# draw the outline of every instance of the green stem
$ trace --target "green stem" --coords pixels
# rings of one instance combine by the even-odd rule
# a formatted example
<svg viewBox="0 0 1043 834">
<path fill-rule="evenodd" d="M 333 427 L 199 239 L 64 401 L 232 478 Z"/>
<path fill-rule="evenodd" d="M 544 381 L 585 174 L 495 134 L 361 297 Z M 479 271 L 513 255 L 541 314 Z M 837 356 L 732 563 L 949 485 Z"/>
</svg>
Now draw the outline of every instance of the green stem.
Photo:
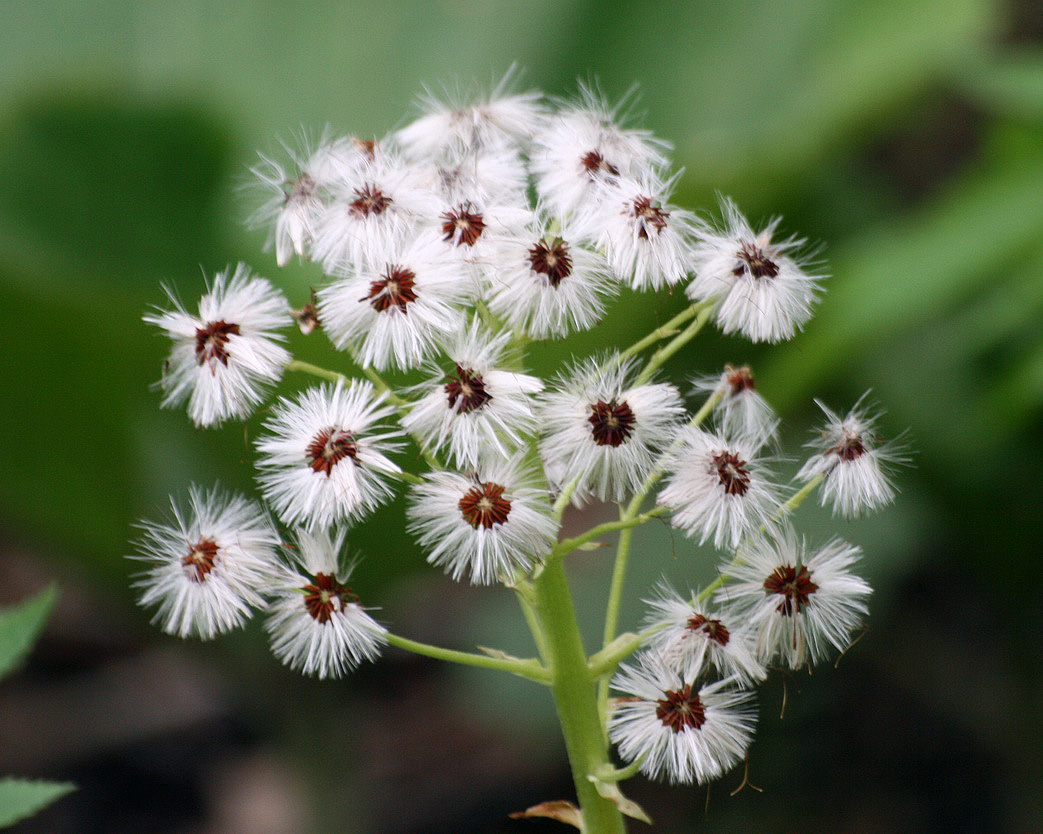
<svg viewBox="0 0 1043 834">
<path fill-rule="evenodd" d="M 584 831 L 588 834 L 625 834 L 625 824 L 618 806 L 598 793 L 595 776 L 611 765 L 607 741 L 604 735 L 596 690 L 588 670 L 587 660 L 562 560 L 550 559 L 535 582 L 536 612 L 541 630 L 545 637 L 546 662 L 551 678 L 551 688 L 563 733 L 579 804 Z"/>
<path fill-rule="evenodd" d="M 724 392 L 719 389 L 713 392 L 707 399 L 699 410 L 690 420 L 689 426 L 694 427 L 700 426 L 705 419 L 709 416 L 723 397 Z"/>
<path fill-rule="evenodd" d="M 374 369 L 362 366 L 356 362 L 361 371 L 377 390 L 385 394 L 387 401 L 401 411 L 405 407 L 411 404 L 409 401 L 395 394 L 391 387 Z"/>
<path fill-rule="evenodd" d="M 635 355 L 660 340 L 677 334 L 680 326 L 696 315 L 701 305 L 691 305 L 671 319 L 665 324 L 653 330 L 647 335 L 621 352 L 620 359 L 625 359 Z"/>
<path fill-rule="evenodd" d="M 510 587 L 514 590 L 528 627 L 536 645 L 540 658 L 546 663 L 547 652 L 545 638 L 536 611 L 536 597 L 532 579 L 528 578 L 522 578 L 515 581 Z"/>
<path fill-rule="evenodd" d="M 636 633 L 638 634 L 628 632 L 616 638 L 602 650 L 591 656 L 588 662 L 588 668 L 592 677 L 599 678 L 613 674 L 620 661 L 627 657 L 640 648 L 649 636 L 648 632 Z"/>
<path fill-rule="evenodd" d="M 605 616 L 602 644 L 602 652 L 613 643 L 616 634 L 629 555 L 632 542 L 633 528 L 629 527 L 622 530 L 619 537 Z M 609 687 L 609 675 L 603 672 L 598 683 L 598 703 L 602 715 L 607 715 Z M 626 510 L 621 519 L 626 517 Z"/>
<path fill-rule="evenodd" d="M 293 358 L 286 366 L 286 370 L 306 373 L 329 381 L 346 383 L 350 381 L 348 377 L 338 372 L 326 369 L 316 365 L 299 360 Z"/>
<path fill-rule="evenodd" d="M 552 551 L 552 558 L 560 558 L 577 549 L 583 545 L 609 532 L 625 530 L 642 524 L 667 512 L 667 507 L 657 507 L 642 514 L 629 517 L 624 517 L 617 521 L 603 523 L 591 528 L 584 533 L 572 538 L 561 540 Z"/>
<path fill-rule="evenodd" d="M 775 510 L 770 518 L 773 522 L 781 520 L 798 508 L 803 502 L 819 485 L 826 477 L 825 473 L 820 472 L 813 477 L 809 482 Z"/>
<path fill-rule="evenodd" d="M 552 509 L 552 513 L 555 520 L 559 525 L 565 511 L 578 484 L 582 477 L 581 472 L 565 485 L 555 501 Z"/>
<path fill-rule="evenodd" d="M 712 312 L 712 307 L 708 305 L 699 308 L 695 320 L 669 342 L 656 350 L 644 369 L 635 380 L 634 385 L 638 386 L 646 383 L 662 365 L 698 334 L 708 320 Z"/>
<path fill-rule="evenodd" d="M 393 477 L 411 484 L 416 485 L 424 483 L 422 478 L 410 472 L 403 470 L 399 470 L 398 472 L 393 474 Z"/>
<path fill-rule="evenodd" d="M 389 633 L 386 636 L 389 643 L 401 649 L 432 658 L 465 665 L 508 672 L 539 683 L 550 684 L 549 671 L 535 659 L 501 658 L 466 652 L 452 650 L 419 642 Z"/>
</svg>

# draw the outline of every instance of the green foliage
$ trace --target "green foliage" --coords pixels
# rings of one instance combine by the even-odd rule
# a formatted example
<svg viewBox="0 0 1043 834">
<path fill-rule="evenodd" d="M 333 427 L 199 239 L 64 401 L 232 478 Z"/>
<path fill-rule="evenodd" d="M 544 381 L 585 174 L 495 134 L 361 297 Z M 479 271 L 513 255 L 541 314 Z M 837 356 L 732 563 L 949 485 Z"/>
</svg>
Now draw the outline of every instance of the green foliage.
<svg viewBox="0 0 1043 834">
<path fill-rule="evenodd" d="M 0 610 L 0 678 L 10 674 L 21 660 L 26 656 L 37 639 L 58 596 L 56 587 L 51 586 L 25 602 Z M 75 786 L 69 783 L 21 779 L 13 777 L 0 778 L 0 827 L 6 827 L 32 815 L 73 790 Z"/>
<path fill-rule="evenodd" d="M 26 656 L 38 637 L 57 598 L 57 588 L 51 586 L 25 602 L 0 610 L 0 678 L 10 674 L 21 660 Z"/>
<path fill-rule="evenodd" d="M 0 827 L 7 827 L 35 814 L 47 806 L 74 790 L 75 786 L 71 783 L 21 779 L 12 777 L 0 778 Z"/>
</svg>

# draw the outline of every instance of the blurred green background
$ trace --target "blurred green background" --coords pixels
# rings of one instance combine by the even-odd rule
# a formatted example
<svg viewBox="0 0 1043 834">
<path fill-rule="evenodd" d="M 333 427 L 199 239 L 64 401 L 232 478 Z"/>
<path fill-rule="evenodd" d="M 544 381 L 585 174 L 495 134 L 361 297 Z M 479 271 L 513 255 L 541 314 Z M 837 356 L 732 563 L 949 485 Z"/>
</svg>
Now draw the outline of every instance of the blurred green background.
<svg viewBox="0 0 1043 834">
<path fill-rule="evenodd" d="M 597 78 L 611 99 L 639 83 L 641 124 L 674 144 L 682 175 L 675 201 L 706 213 L 727 193 L 755 220 L 783 214 L 782 229 L 822 243 L 831 278 L 818 314 L 796 340 L 772 350 L 705 335 L 674 359 L 667 372 L 678 383 L 731 362 L 753 362 L 763 391 L 785 416 L 786 447 L 794 457 L 818 418 L 813 396 L 844 410 L 867 389 L 887 408 L 883 434 L 908 430 L 915 466 L 901 473 L 898 505 L 866 520 L 839 523 L 813 507 L 798 518 L 813 539 L 836 533 L 861 544 L 875 593 L 867 632 L 838 666 L 776 679 L 764 688 L 750 778 L 762 790 L 727 796 L 741 778 L 733 772 L 710 791 L 631 782 L 629 789 L 665 831 L 1036 831 L 1040 828 L 1043 595 L 1038 592 L 1043 465 L 1043 6 L 1027 0 L 809 0 L 645 4 L 575 0 L 291 3 L 0 0 L 0 437 L 0 603 L 14 602 L 55 578 L 65 594 L 45 640 L 24 672 L 0 689 L 0 771 L 76 780 L 82 789 L 18 830 L 46 832 L 462 832 L 567 830 L 552 823 L 506 820 L 507 812 L 572 794 L 547 695 L 530 684 L 454 670 L 394 652 L 342 683 L 300 680 L 268 657 L 260 625 L 207 645 L 181 643 L 150 628 L 130 589 L 132 524 L 196 481 L 251 489 L 251 443 L 260 421 L 196 432 L 182 412 L 161 411 L 153 390 L 168 345 L 140 321 L 166 284 L 193 300 L 207 275 L 241 259 L 275 280 L 301 305 L 321 275 L 301 264 L 276 272 L 273 255 L 244 223 L 259 199 L 244 188 L 251 162 L 300 130 L 379 135 L 404 124 L 423 85 L 496 81 L 513 62 L 525 69 L 524 86 L 568 96 L 579 79 Z M 478 643 L 531 653 L 507 592 L 459 588 L 431 569 L 402 531 L 402 506 L 393 504 L 353 534 L 359 591 L 400 634 L 466 648 Z M 534 352 L 537 371 L 606 341 L 627 344 L 683 306 L 678 294 L 628 298 L 592 333 Z M 662 525 L 641 531 L 631 588 L 635 598 L 662 574 L 694 586 L 713 576 L 713 559 Z M 572 569 L 593 636 L 607 565 L 604 552 L 577 556 Z M 339 361 L 320 336 L 292 338 L 298 357 L 328 364 Z M 642 610 L 632 605 L 623 626 L 636 625 Z"/>
</svg>

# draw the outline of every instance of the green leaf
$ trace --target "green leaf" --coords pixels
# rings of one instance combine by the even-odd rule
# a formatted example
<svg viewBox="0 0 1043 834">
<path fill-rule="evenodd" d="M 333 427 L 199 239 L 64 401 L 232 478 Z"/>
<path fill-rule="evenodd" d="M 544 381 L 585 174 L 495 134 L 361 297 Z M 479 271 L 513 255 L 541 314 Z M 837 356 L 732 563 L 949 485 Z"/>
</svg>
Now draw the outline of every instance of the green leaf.
<svg viewBox="0 0 1043 834">
<path fill-rule="evenodd" d="M 828 291 L 815 319 L 800 338 L 781 347 L 761 371 L 761 378 L 787 381 L 770 399 L 782 411 L 805 399 L 832 375 L 845 368 L 860 353 L 870 353 L 907 334 L 919 332 L 951 316 L 954 308 L 997 282 L 1009 283 L 1004 274 L 1019 274 L 1037 247 L 1043 227 L 1043 155 L 1037 154 L 1005 163 L 1003 170 L 975 172 L 914 215 L 897 217 L 877 225 L 839 250 L 832 263 L 834 277 L 827 283 Z"/>
<path fill-rule="evenodd" d="M 998 113 L 1039 122 L 1043 120 L 1043 49 L 1022 49 L 1017 51 L 1009 51 L 999 56 L 991 56 L 986 60 L 979 61 L 969 60 L 960 75 L 960 80 L 968 92 L 983 105 Z"/>
<path fill-rule="evenodd" d="M 31 816 L 50 804 L 74 790 L 76 786 L 70 783 L 33 780 L 9 777 L 0 779 L 0 827 L 7 827 L 27 817 Z"/>
<path fill-rule="evenodd" d="M 0 678 L 9 673 L 14 667 L 28 652 L 38 636 L 57 597 L 57 588 L 52 586 L 32 598 L 18 605 L 9 607 L 0 612 Z"/>
</svg>

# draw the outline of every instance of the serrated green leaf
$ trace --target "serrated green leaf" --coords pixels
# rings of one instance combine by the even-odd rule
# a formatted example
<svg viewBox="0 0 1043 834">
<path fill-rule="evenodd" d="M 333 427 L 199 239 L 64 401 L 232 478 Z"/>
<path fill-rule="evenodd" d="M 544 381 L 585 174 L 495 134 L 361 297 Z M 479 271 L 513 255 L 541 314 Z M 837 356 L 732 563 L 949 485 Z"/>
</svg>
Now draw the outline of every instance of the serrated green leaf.
<svg viewBox="0 0 1043 834">
<path fill-rule="evenodd" d="M 27 601 L 0 611 L 0 678 L 9 673 L 15 666 L 30 650 L 43 626 L 57 597 L 57 588 L 51 586 Z"/>
<path fill-rule="evenodd" d="M 38 812 L 50 804 L 74 790 L 77 786 L 66 782 L 55 782 L 8 777 L 0 779 L 0 827 L 7 827 Z"/>
</svg>

